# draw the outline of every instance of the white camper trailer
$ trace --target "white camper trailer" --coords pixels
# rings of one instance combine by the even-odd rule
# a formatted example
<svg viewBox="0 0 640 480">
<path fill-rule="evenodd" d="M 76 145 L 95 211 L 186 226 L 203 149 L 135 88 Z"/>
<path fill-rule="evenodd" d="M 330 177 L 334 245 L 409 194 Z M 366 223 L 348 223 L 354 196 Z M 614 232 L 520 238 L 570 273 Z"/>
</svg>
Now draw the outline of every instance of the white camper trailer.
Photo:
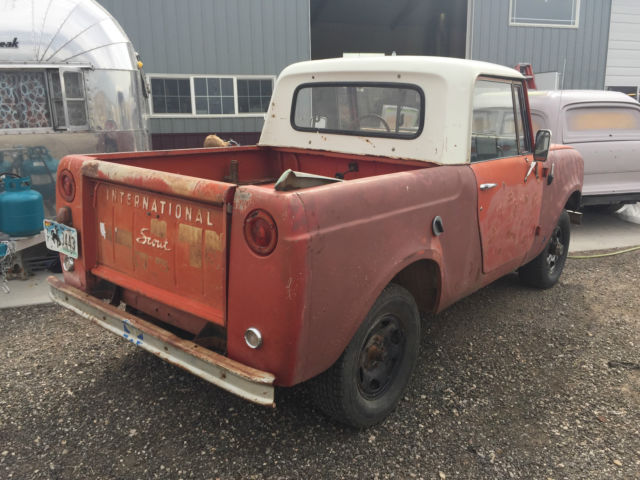
<svg viewBox="0 0 640 480">
<path fill-rule="evenodd" d="M 130 41 L 116 20 L 101 6 L 92 0 L 32 0 L 28 1 L 0 1 L 0 173 L 6 171 L 32 177 L 33 187 L 43 193 L 46 215 L 53 215 L 55 211 L 55 170 L 59 159 L 66 154 L 145 150 L 149 148 L 149 137 L 146 125 L 147 107 L 147 94 L 139 61 Z"/>
</svg>

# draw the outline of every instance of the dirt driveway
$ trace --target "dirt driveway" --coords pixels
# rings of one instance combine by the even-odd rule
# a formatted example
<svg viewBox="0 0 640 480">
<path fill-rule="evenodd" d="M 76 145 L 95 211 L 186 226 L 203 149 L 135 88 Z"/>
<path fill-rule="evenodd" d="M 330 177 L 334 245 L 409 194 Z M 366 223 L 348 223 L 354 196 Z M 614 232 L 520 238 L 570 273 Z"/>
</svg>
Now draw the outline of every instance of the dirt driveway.
<svg viewBox="0 0 640 480">
<path fill-rule="evenodd" d="M 279 406 L 274 410 L 252 405 L 227 394 L 57 307 L 50 306 L 0 310 L 0 477 L 9 479 L 188 478 L 434 478 L 504 478 L 567 479 L 640 478 L 640 281 L 640 252 L 592 260 L 569 260 L 559 286 L 544 292 L 522 287 L 513 274 L 453 306 L 441 315 L 427 320 L 416 374 L 398 410 L 381 426 L 359 432 L 331 423 L 315 410 L 304 387 L 279 392 Z"/>
</svg>

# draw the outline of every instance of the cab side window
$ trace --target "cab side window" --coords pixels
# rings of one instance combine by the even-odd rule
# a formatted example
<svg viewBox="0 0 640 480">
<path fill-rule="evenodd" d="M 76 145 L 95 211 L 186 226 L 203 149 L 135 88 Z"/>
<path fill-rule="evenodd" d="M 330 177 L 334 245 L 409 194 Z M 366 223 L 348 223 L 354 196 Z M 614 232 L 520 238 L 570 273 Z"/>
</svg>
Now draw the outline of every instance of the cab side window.
<svg viewBox="0 0 640 480">
<path fill-rule="evenodd" d="M 514 83 L 513 88 L 516 124 L 518 137 L 519 154 L 530 153 L 532 150 L 530 144 L 530 139 L 527 133 L 528 131 L 528 119 L 525 113 L 524 105 L 525 105 L 524 93 L 521 85 L 515 84 Z"/>
<path fill-rule="evenodd" d="M 530 151 L 529 140 L 526 134 L 527 128 L 527 121 L 523 109 L 524 104 L 522 86 L 508 81 L 479 79 L 476 83 L 473 98 L 473 111 L 471 149 L 471 162 L 482 161 L 519 155 Z"/>
</svg>

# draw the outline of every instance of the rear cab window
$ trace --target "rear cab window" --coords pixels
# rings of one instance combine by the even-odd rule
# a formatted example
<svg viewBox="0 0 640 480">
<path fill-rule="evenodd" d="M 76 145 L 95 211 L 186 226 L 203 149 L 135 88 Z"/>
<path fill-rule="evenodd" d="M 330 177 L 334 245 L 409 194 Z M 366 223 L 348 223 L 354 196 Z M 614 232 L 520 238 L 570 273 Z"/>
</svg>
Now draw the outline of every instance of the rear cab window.
<svg viewBox="0 0 640 480">
<path fill-rule="evenodd" d="M 291 116 L 292 127 L 296 130 L 351 135 L 370 136 L 405 139 L 412 139 L 419 136 L 424 126 L 425 95 L 418 86 L 409 84 L 379 83 L 327 83 L 305 84 L 298 87 L 295 92 Z"/>
<path fill-rule="evenodd" d="M 571 143 L 589 141 L 640 140 L 640 108 L 632 105 L 591 105 L 587 106 L 573 106 L 567 109 L 564 116 L 564 128 L 563 139 L 564 143 Z"/>
<path fill-rule="evenodd" d="M 473 108 L 471 150 L 471 162 L 482 161 L 525 154 L 531 152 L 530 139 L 528 133 L 528 119 L 524 109 L 524 92 L 521 84 L 507 80 L 495 79 L 480 79 L 476 81 L 473 97 Z"/>
</svg>

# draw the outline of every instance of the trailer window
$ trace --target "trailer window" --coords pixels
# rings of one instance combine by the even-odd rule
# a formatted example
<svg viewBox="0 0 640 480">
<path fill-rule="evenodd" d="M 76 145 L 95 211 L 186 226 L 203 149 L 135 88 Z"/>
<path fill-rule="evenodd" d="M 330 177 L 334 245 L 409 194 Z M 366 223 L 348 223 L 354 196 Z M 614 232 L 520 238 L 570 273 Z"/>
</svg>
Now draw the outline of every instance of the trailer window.
<svg viewBox="0 0 640 480">
<path fill-rule="evenodd" d="M 425 101 L 423 91 L 418 86 L 403 84 L 345 83 L 343 84 L 309 84 L 298 87 L 295 93 L 291 118 L 292 127 L 297 130 L 352 135 L 360 135 L 409 139 L 418 137 L 424 125 L 424 109 Z"/>
<path fill-rule="evenodd" d="M 43 128 L 51 128 L 51 121 L 45 76 L 43 71 L 0 71 L 0 129 Z"/>
<path fill-rule="evenodd" d="M 88 128 L 85 92 L 82 72 L 78 71 L 70 71 L 48 70 L 49 92 L 53 113 L 54 127 L 57 129 L 77 129 Z"/>
<path fill-rule="evenodd" d="M 87 124 L 86 105 L 84 95 L 84 91 L 81 73 L 65 71 L 63 75 L 64 79 L 68 118 L 68 122 L 70 126 L 83 126 Z"/>
</svg>

